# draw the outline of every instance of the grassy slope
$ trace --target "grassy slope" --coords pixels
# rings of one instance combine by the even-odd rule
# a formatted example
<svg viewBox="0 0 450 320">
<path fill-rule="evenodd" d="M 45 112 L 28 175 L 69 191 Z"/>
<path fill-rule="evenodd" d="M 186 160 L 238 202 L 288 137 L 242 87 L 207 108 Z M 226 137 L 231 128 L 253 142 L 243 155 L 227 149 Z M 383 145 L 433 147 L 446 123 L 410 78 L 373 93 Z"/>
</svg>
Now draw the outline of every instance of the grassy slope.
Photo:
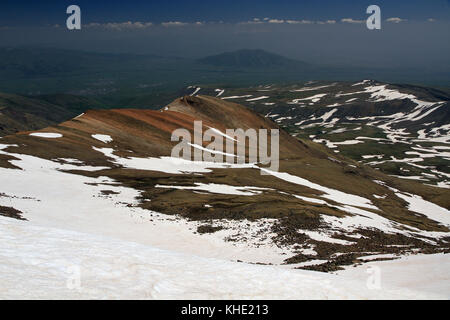
<svg viewBox="0 0 450 320">
<path fill-rule="evenodd" d="M 0 93 L 0 136 L 14 133 L 19 131 L 40 129 L 69 119 L 78 115 L 88 109 L 95 108 L 101 108 L 102 104 L 95 99 L 63 94 L 32 97 L 10 94 Z"/>
</svg>

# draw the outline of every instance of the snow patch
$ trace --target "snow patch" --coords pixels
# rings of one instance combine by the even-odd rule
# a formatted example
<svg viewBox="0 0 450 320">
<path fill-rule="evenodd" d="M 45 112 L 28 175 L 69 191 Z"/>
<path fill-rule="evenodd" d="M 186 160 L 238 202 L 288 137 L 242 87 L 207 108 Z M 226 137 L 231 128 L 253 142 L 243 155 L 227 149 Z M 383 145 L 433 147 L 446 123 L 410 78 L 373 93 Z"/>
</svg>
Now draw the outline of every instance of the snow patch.
<svg viewBox="0 0 450 320">
<path fill-rule="evenodd" d="M 101 134 L 94 134 L 91 136 L 95 139 L 100 141 L 104 143 L 109 143 L 113 141 L 114 140 L 110 137 L 112 136 Z"/>
<path fill-rule="evenodd" d="M 63 137 L 63 135 L 59 133 L 49 133 L 37 132 L 35 133 L 30 133 L 29 135 L 31 136 L 45 138 L 49 138 L 53 139 L 55 138 L 59 138 Z"/>
</svg>

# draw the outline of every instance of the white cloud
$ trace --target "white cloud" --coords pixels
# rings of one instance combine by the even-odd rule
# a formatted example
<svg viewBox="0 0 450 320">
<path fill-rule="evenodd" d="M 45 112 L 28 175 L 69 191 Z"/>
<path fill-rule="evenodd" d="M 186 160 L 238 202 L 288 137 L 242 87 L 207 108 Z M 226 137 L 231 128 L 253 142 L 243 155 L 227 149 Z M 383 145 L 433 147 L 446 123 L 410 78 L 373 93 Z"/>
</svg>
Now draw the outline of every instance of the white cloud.
<svg viewBox="0 0 450 320">
<path fill-rule="evenodd" d="M 173 27 L 184 26 L 188 25 L 188 23 L 177 21 L 168 21 L 170 22 L 165 22 L 161 23 L 162 26 L 167 27 Z"/>
<path fill-rule="evenodd" d="M 302 20 L 282 19 L 266 18 L 268 17 L 262 19 L 258 18 L 255 18 L 249 21 L 241 22 L 237 24 L 288 24 L 292 25 L 309 24 L 335 24 L 336 20 L 317 21 L 309 20 Z"/>
<path fill-rule="evenodd" d="M 260 19 L 258 18 L 254 18 L 254 19 L 250 21 L 243 22 L 237 23 L 240 24 L 261 24 L 265 23 Z"/>
<path fill-rule="evenodd" d="M 336 20 L 327 20 L 325 21 L 317 21 L 317 24 L 322 24 L 320 25 L 327 24 L 335 24 L 336 22 Z"/>
<path fill-rule="evenodd" d="M 366 21 L 362 20 L 357 20 L 350 18 L 344 18 L 340 20 L 342 21 L 341 22 L 345 23 L 349 23 L 356 24 L 363 23 Z"/>
<path fill-rule="evenodd" d="M 269 23 L 277 24 L 281 24 L 285 22 L 284 20 L 272 19 L 268 20 Z"/>
<path fill-rule="evenodd" d="M 291 24 L 312 24 L 315 22 L 308 20 L 286 20 L 286 23 Z"/>
<path fill-rule="evenodd" d="M 150 27 L 154 24 L 150 22 L 133 22 L 129 21 L 127 22 L 120 22 L 98 23 L 90 23 L 82 26 L 82 27 L 93 28 L 102 28 L 112 30 L 120 31 L 124 30 L 128 30 L 145 29 Z"/>
<path fill-rule="evenodd" d="M 398 23 L 407 21 L 406 19 L 402 19 L 398 17 L 393 17 L 386 19 L 387 22 Z"/>
<path fill-rule="evenodd" d="M 428 22 L 436 22 L 436 19 L 432 18 L 427 19 Z"/>
</svg>

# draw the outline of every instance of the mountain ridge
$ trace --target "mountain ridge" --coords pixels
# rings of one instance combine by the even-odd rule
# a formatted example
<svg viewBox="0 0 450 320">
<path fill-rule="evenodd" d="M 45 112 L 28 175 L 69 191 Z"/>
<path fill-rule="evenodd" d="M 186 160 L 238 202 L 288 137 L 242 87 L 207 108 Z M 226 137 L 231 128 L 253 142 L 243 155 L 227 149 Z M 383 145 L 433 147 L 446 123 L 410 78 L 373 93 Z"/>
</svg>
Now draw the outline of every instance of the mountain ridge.
<svg viewBox="0 0 450 320">
<path fill-rule="evenodd" d="M 449 223 L 448 219 L 449 191 L 389 176 L 337 154 L 314 142 L 297 140 L 280 130 L 280 172 L 267 171 L 259 164 L 199 163 L 171 158 L 171 150 L 176 143 L 170 140 L 172 130 L 179 127 L 187 129 L 192 134 L 194 120 L 201 120 L 205 128 L 211 127 L 223 132 L 227 126 L 239 125 L 245 128 L 279 128 L 276 123 L 240 105 L 207 96 L 185 96 L 177 99 L 161 110 L 92 110 L 76 118 L 36 132 L 22 132 L 2 138 L 0 148 L 0 169 L 5 182 L 0 188 L 0 193 L 7 195 L 5 200 L 26 219 L 39 219 L 41 209 L 14 197 L 13 182 L 24 166 L 26 175 L 56 167 L 55 174 L 74 183 L 78 179 L 88 179 L 97 193 L 91 196 L 119 198 L 120 203 L 144 210 L 143 215 L 149 219 L 153 212 L 198 223 L 198 234 L 212 234 L 222 241 L 233 241 L 251 246 L 273 246 L 284 252 L 276 261 L 303 268 L 324 271 L 335 271 L 343 266 L 362 262 L 359 258 L 371 252 L 398 255 L 417 252 L 434 253 L 448 250 Z M 39 192 L 54 192 L 44 185 L 25 194 L 27 198 L 40 199 Z M 88 205 L 79 209 L 80 221 L 89 222 L 92 209 Z M 133 190 L 139 194 L 138 198 L 129 199 L 124 190 Z M 302 265 L 310 260 L 321 260 L 313 265 Z M 220 110 L 214 117 L 210 110 Z M 253 263 L 265 263 L 260 260 L 249 260 Z M 422 210 L 415 203 L 430 209 Z M 50 198 L 48 206 L 57 200 Z M 205 141 L 200 147 L 207 148 Z M 35 162 L 43 164 L 32 167 Z M 260 175 L 265 170 L 268 175 Z"/>
<path fill-rule="evenodd" d="M 99 108 L 103 105 L 95 99 L 86 97 L 64 94 L 37 96 L 27 96 L 15 94 L 0 93 L 0 136 L 11 134 L 21 131 L 28 130 L 35 130 L 67 120 L 78 115 L 89 108 Z"/>
</svg>

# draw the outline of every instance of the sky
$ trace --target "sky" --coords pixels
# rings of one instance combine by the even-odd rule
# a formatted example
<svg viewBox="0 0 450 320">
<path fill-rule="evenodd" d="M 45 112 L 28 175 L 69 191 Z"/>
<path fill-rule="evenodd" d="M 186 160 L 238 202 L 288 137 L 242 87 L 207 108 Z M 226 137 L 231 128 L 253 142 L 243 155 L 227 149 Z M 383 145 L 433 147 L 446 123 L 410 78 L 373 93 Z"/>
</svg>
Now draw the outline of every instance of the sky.
<svg viewBox="0 0 450 320">
<path fill-rule="evenodd" d="M 54 1 L 42 0 L 20 1 L 2 0 L 0 6 L 0 24 L 7 25 L 62 24 L 65 19 L 65 8 L 71 4 L 80 5 L 86 23 L 98 22 L 149 21 L 156 23 L 167 21 L 183 21 L 187 22 L 204 21 L 213 21 L 236 22 L 250 20 L 256 17 L 269 17 L 279 19 L 302 19 L 317 20 L 338 19 L 347 17 L 356 18 L 366 18 L 365 9 L 372 4 L 379 5 L 385 15 L 412 20 L 421 20 L 430 18 L 439 19 L 449 19 L 450 15 L 449 10 L 449 0 L 389 0 L 367 1 L 343 0 L 339 1 L 333 0 L 225 0 L 221 1 L 209 0 L 169 0 L 163 1 L 145 0 L 131 0 L 127 1 L 113 0 L 58 0 Z"/>
<path fill-rule="evenodd" d="M 313 63 L 340 65 L 389 67 L 396 66 L 430 68 L 438 68 L 444 64 L 450 65 L 450 43 L 449 39 L 450 21 L 450 0 L 387 0 L 370 1 L 300 0 L 216 1 L 212 0 L 120 1 L 116 0 L 94 1 L 75 0 L 39 1 L 2 0 L 0 4 L 0 46 L 12 46 L 35 45 L 104 52 L 119 52 L 167 55 L 194 58 L 246 48 L 263 49 L 289 57 Z M 76 3 L 81 9 L 82 29 L 69 31 L 66 27 L 66 7 Z M 366 10 L 371 3 L 381 7 L 382 30 L 368 30 L 365 21 L 368 17 Z"/>
</svg>

